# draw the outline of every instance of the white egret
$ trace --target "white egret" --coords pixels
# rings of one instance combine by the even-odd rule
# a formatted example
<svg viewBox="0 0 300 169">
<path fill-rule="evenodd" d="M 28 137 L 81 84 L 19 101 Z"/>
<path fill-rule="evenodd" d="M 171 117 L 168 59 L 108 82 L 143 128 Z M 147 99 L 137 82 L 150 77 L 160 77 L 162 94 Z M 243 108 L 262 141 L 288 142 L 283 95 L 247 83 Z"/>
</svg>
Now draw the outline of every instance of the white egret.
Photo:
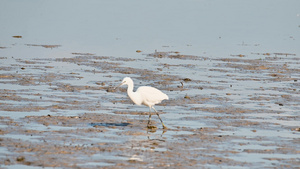
<svg viewBox="0 0 300 169">
<path fill-rule="evenodd" d="M 160 117 L 159 114 L 154 107 L 155 104 L 161 103 L 162 100 L 168 100 L 169 98 L 168 96 L 159 90 L 153 87 L 147 86 L 142 86 L 137 89 L 135 93 L 133 90 L 134 86 L 134 84 L 131 78 L 129 77 L 125 77 L 120 85 L 116 87 L 118 87 L 124 85 L 128 85 L 127 92 L 128 95 L 133 102 L 137 105 L 145 105 L 149 107 L 149 114 L 148 127 L 150 127 L 151 113 L 151 109 L 153 109 L 156 113 L 161 122 L 164 129 L 168 128 L 163 124 L 163 122 Z"/>
</svg>

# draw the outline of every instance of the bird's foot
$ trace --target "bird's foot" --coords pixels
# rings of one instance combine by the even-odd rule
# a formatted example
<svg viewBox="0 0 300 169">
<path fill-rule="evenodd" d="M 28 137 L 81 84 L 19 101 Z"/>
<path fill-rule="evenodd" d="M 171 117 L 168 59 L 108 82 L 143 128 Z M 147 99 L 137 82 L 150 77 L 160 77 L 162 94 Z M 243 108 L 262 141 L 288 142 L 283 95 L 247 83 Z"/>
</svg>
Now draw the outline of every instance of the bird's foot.
<svg viewBox="0 0 300 169">
<path fill-rule="evenodd" d="M 153 133 L 157 131 L 157 127 L 155 126 L 148 125 L 147 127 L 147 131 Z"/>
<path fill-rule="evenodd" d="M 156 126 L 148 125 L 147 124 L 147 128 L 150 129 L 157 129 L 157 127 Z"/>
</svg>

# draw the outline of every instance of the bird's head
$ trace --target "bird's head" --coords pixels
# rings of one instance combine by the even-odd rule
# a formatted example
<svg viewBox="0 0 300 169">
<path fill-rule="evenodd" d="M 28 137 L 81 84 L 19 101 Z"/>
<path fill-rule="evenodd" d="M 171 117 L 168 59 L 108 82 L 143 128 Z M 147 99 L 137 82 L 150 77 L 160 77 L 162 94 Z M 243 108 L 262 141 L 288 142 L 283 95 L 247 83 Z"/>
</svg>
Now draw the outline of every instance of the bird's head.
<svg viewBox="0 0 300 169">
<path fill-rule="evenodd" d="M 133 82 L 131 78 L 130 77 L 126 77 L 122 80 L 121 84 L 122 85 L 120 86 L 125 85 L 127 84 L 127 85 Z"/>
<path fill-rule="evenodd" d="M 133 82 L 131 78 L 129 77 L 125 77 L 122 81 L 115 89 L 123 85 L 126 85 L 133 84 Z"/>
</svg>

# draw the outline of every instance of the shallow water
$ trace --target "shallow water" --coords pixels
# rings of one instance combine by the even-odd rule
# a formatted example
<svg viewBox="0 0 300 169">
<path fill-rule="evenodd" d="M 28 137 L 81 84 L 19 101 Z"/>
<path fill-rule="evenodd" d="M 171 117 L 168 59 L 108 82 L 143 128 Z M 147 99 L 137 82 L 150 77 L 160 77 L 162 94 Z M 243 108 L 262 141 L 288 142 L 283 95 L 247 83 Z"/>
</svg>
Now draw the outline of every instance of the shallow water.
<svg viewBox="0 0 300 169">
<path fill-rule="evenodd" d="M 299 166 L 299 112 L 300 107 L 299 72 L 299 20 L 298 1 L 256 1 L 242 2 L 233 0 L 229 1 L 126 1 L 114 0 L 112 1 L 72 1 L 73 8 L 61 8 L 71 2 L 45 1 L 38 2 L 4 1 L 0 3 L 1 38 L 0 45 L 0 137 L 0 165 L 4 168 L 34 168 L 38 167 L 73 168 L 133 168 L 221 168 L 294 168 Z M 127 96 L 125 87 L 113 90 L 126 75 L 132 77 L 136 87 L 147 85 L 154 86 L 166 93 L 170 99 L 155 107 L 169 130 L 163 130 L 156 115 L 152 115 L 152 125 L 158 128 L 147 129 L 148 107 L 134 105 Z"/>
</svg>

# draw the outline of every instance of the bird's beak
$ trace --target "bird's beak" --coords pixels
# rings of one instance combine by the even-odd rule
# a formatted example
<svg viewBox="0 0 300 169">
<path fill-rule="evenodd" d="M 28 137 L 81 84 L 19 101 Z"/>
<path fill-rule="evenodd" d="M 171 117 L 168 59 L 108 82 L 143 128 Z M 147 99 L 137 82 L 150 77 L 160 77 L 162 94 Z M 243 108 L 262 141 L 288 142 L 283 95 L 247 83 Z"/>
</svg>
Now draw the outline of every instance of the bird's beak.
<svg viewBox="0 0 300 169">
<path fill-rule="evenodd" d="M 117 86 L 113 89 L 116 89 L 124 84 L 123 82 L 121 83 Z"/>
</svg>

